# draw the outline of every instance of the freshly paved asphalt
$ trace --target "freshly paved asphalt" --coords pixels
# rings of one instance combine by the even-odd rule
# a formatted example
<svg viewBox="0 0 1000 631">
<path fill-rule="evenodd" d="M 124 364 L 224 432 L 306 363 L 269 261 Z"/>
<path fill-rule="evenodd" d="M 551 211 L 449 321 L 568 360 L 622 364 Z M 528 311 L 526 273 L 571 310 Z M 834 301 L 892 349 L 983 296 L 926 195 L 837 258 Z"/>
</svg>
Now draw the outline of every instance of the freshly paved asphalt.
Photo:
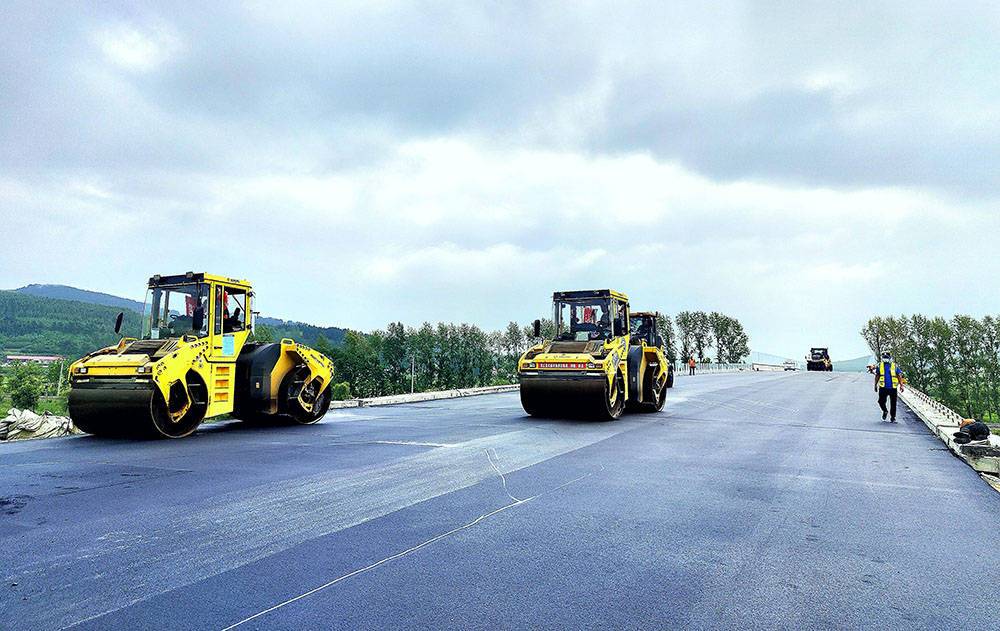
<svg viewBox="0 0 1000 631">
<path fill-rule="evenodd" d="M 905 407 L 898 425 L 881 424 L 867 375 L 816 373 L 743 373 L 679 378 L 663 412 L 600 423 L 526 418 L 515 393 L 419 404 L 332 412 L 315 427 L 250 429 L 235 423 L 212 424 L 183 441 L 131 442 L 79 437 L 0 444 L 0 629 L 356 629 L 661 628 L 698 629 L 996 629 L 1000 615 L 996 586 L 1000 580 L 1000 495 L 942 446 Z"/>
</svg>

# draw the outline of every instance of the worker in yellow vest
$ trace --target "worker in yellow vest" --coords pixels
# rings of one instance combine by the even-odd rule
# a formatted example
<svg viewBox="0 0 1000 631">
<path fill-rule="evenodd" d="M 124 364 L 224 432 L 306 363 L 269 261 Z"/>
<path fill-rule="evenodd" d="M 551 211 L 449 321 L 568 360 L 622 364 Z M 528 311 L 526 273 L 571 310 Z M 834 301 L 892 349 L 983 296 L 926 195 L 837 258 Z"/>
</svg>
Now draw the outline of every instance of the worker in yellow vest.
<svg viewBox="0 0 1000 631">
<path fill-rule="evenodd" d="M 896 423 L 896 416 L 898 392 L 903 392 L 902 375 L 898 368 L 892 360 L 890 352 L 882 352 L 881 360 L 875 372 L 875 390 L 878 394 L 878 402 L 882 412 L 882 421 L 889 415 L 891 423 Z M 890 400 L 890 409 L 886 409 L 886 399 Z"/>
</svg>

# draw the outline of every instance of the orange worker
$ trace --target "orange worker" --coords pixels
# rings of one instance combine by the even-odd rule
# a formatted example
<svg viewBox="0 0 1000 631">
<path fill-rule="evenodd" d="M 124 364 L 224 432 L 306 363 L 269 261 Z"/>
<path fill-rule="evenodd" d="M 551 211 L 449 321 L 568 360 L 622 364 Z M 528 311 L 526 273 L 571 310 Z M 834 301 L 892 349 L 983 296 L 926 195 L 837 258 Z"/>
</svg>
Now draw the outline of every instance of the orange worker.
<svg viewBox="0 0 1000 631">
<path fill-rule="evenodd" d="M 695 360 L 692 356 L 689 361 L 689 375 L 693 375 L 695 374 L 696 362 Z"/>
</svg>

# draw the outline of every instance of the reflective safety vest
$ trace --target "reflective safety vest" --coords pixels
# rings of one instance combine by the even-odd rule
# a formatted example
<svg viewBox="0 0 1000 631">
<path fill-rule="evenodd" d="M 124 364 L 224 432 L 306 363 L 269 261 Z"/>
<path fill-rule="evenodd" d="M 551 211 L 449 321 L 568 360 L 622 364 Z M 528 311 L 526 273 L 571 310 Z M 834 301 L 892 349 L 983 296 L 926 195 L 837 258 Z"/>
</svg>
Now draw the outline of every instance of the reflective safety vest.
<svg viewBox="0 0 1000 631">
<path fill-rule="evenodd" d="M 899 383 L 899 376 L 898 371 L 894 362 L 883 362 L 879 364 L 878 374 L 879 378 L 879 387 L 886 387 L 896 389 Z M 890 375 L 889 384 L 886 383 L 886 374 Z"/>
</svg>

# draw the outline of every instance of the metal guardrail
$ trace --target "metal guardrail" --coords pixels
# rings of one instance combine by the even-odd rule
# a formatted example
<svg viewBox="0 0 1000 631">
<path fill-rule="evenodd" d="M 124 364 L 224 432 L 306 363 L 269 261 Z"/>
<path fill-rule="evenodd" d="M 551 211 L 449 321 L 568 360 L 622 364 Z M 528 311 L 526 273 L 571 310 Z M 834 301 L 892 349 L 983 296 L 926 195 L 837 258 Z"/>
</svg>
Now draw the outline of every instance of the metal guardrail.
<svg viewBox="0 0 1000 631">
<path fill-rule="evenodd" d="M 698 363 L 696 366 L 695 375 L 709 373 L 717 373 L 747 371 L 751 369 L 751 365 L 744 363 Z M 686 362 L 674 361 L 674 366 L 675 376 L 680 375 L 689 376 L 689 366 Z"/>
</svg>

